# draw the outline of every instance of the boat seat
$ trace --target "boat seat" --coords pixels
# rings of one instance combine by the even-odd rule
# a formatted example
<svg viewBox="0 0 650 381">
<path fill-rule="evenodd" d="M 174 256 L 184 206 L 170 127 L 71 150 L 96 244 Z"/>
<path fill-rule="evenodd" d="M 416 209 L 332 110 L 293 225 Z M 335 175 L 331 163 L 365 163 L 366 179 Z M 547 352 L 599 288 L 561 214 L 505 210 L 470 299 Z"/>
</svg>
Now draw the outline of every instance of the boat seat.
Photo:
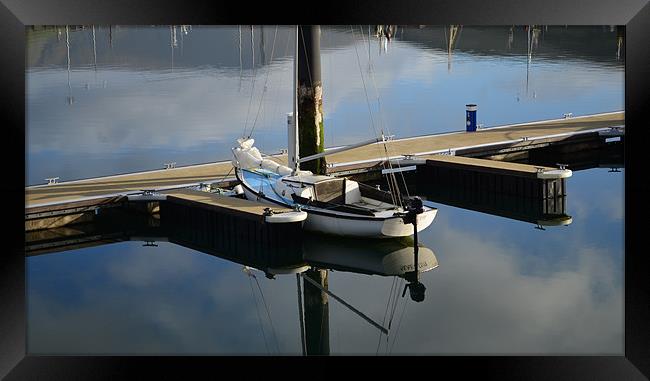
<svg viewBox="0 0 650 381">
<path fill-rule="evenodd" d="M 347 205 L 337 204 L 329 202 L 325 202 L 312 199 L 309 199 L 292 194 L 292 198 L 294 202 L 305 205 L 309 205 L 325 209 L 333 210 L 348 213 L 364 215 L 369 216 L 374 216 L 373 210 L 367 208 L 362 206 L 352 205 Z"/>
<path fill-rule="evenodd" d="M 359 184 L 355 181 L 350 181 L 346 179 L 345 184 L 345 204 L 352 205 L 362 201 L 361 193 L 359 188 Z"/>
<path fill-rule="evenodd" d="M 346 182 L 344 178 L 334 178 L 324 181 L 320 181 L 313 185 L 315 193 L 315 198 L 317 201 L 330 203 L 341 204 L 345 204 L 345 182 Z"/>
</svg>

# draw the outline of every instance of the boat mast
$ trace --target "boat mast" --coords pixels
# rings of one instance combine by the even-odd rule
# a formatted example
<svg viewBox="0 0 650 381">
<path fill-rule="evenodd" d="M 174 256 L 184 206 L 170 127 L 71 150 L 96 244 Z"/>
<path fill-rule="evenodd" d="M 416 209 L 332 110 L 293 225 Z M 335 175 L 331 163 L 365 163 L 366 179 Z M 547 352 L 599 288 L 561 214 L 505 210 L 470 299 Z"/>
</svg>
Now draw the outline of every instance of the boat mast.
<svg viewBox="0 0 650 381">
<path fill-rule="evenodd" d="M 299 33 L 298 35 L 299 26 L 296 24 L 295 35 L 295 54 L 294 59 L 293 82 L 292 90 L 293 94 L 293 113 L 288 124 L 288 160 L 289 168 L 290 166 L 295 174 L 299 169 L 299 154 L 298 123 L 298 98 L 297 94 L 298 90 L 298 41 Z"/>
</svg>

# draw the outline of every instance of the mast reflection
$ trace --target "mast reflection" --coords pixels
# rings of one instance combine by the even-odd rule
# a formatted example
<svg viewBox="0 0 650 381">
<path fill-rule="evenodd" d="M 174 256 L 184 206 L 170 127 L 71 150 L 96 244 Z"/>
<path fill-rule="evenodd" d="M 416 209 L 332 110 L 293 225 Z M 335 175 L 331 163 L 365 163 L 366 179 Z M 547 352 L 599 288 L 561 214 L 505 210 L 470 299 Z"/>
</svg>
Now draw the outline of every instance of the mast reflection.
<svg viewBox="0 0 650 381">
<path fill-rule="evenodd" d="M 283 276 L 295 276 L 297 280 L 296 291 L 298 295 L 299 318 L 303 355 L 330 355 L 329 314 L 329 300 L 333 299 L 379 330 L 381 334 L 388 335 L 390 330 L 346 301 L 345 295 L 339 295 L 329 290 L 329 272 L 333 270 L 375 276 L 395 277 L 406 280 L 406 285 L 401 295 L 405 296 L 407 287 L 418 288 L 411 285 L 419 283 L 418 276 L 411 276 L 417 267 L 417 275 L 427 272 L 439 266 L 433 250 L 418 244 L 418 264 L 414 263 L 413 239 L 363 240 L 304 233 L 302 237 L 288 240 L 298 244 L 289 243 L 279 249 L 264 250 L 257 246 L 249 245 L 238 246 L 236 251 L 229 250 L 236 235 L 229 238 L 227 230 L 219 232 L 208 231 L 199 223 L 178 223 L 172 218 L 166 220 L 162 205 L 162 218 L 158 215 L 152 216 L 116 208 L 97 215 L 94 222 L 55 229 L 28 232 L 26 236 L 26 256 L 40 255 L 125 241 L 138 241 L 148 248 L 156 249 L 156 242 L 166 241 L 243 265 L 245 275 L 258 279 L 256 273 L 271 279 Z M 423 292 L 419 300 L 410 293 L 413 300 L 420 301 L 424 298 Z M 396 290 L 396 299 L 400 290 Z"/>
</svg>

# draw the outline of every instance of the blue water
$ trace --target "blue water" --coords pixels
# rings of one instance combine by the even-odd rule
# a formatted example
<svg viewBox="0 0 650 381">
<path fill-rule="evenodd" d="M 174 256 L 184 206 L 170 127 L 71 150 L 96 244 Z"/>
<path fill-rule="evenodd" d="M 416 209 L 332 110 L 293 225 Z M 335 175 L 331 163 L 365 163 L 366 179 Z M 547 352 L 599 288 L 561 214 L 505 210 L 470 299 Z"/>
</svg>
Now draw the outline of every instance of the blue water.
<svg viewBox="0 0 650 381">
<path fill-rule="evenodd" d="M 275 153 L 286 147 L 286 113 L 292 111 L 293 36 L 289 28 L 272 26 L 254 27 L 252 51 L 250 26 L 241 26 L 241 66 L 238 27 L 191 27 L 186 34 L 176 27 L 176 46 L 172 46 L 173 27 L 95 27 L 95 45 L 90 27 L 69 32 L 70 71 L 68 65 L 65 30 L 28 33 L 26 81 L 27 185 L 41 184 L 49 177 L 60 177 L 60 181 L 160 168 L 169 161 L 184 165 L 231 159 L 230 149 L 237 138 L 252 131 L 257 147 L 264 153 Z M 365 35 L 346 27 L 323 27 L 321 36 L 324 121 L 326 147 L 365 141 L 383 132 L 401 137 L 464 129 L 466 103 L 478 104 L 477 123 L 490 126 L 561 117 L 567 111 L 576 116 L 624 109 L 624 61 L 617 57 L 617 32 L 601 27 L 549 27 L 539 31 L 528 62 L 527 33 L 522 26 L 512 30 L 512 42 L 508 46 L 510 27 L 464 27 L 448 55 L 444 27 L 399 28 L 396 36 L 385 47 L 363 27 Z"/>
<path fill-rule="evenodd" d="M 329 289 L 375 321 L 392 327 L 388 340 L 378 330 L 330 297 L 329 302 L 329 336 L 331 354 L 623 354 L 624 173 L 595 168 L 576 172 L 567 182 L 567 214 L 573 218 L 571 225 L 536 229 L 534 224 L 438 204 L 439 212 L 432 225 L 419 235 L 420 243 L 434 252 L 440 266 L 421 275 L 427 296 L 421 304 L 402 297 L 403 279 L 329 270 Z M 228 159 L 235 139 L 255 125 L 253 136 L 261 150 L 269 154 L 286 146 L 286 113 L 291 111 L 290 89 L 292 64 L 290 29 L 279 27 L 273 58 L 271 55 L 275 26 L 254 27 L 254 67 L 250 27 L 242 27 L 242 65 L 239 59 L 239 27 L 191 27 L 185 32 L 177 26 L 175 47 L 172 27 L 103 27 L 95 28 L 97 65 L 95 70 L 91 28 L 70 31 L 70 88 L 68 78 L 65 32 L 27 32 L 27 184 L 41 184 L 45 177 L 59 176 L 64 180 L 162 167 L 163 162 L 177 161 L 177 165 Z M 367 139 L 383 126 L 398 137 L 464 129 L 465 103 L 478 103 L 478 122 L 487 126 L 559 117 L 566 111 L 577 115 L 623 109 L 623 60 L 617 58 L 617 34 L 608 27 L 541 27 L 530 63 L 527 57 L 527 32 L 516 26 L 510 39 L 510 27 L 463 28 L 450 55 L 446 49 L 444 27 L 397 29 L 396 37 L 384 47 L 376 38 L 344 26 L 322 28 L 322 54 L 326 139 L 328 147 Z M 165 241 L 152 247 L 133 241 L 27 257 L 27 349 L 30 354 L 301 354 L 295 275 L 279 275 L 272 281 L 256 270 L 250 278 L 239 264 Z M 320 246 L 354 257 L 355 250 L 336 238 L 309 235 L 311 251 Z M 389 303 L 389 294 L 399 294 L 396 304 Z M 267 90 L 260 104 L 265 81 Z"/>
<path fill-rule="evenodd" d="M 375 328 L 330 297 L 330 349 L 332 354 L 618 354 L 623 354 L 623 189 L 624 171 L 610 174 L 605 168 L 576 172 L 568 184 L 568 213 L 574 220 L 569 226 L 537 230 L 533 224 L 437 204 L 440 212 L 430 227 L 420 234 L 420 242 L 434 252 L 440 267 L 421 274 L 421 280 L 426 287 L 426 299 L 421 304 L 399 297 L 393 313 L 385 308 L 394 282 L 403 290 L 402 279 L 330 270 L 328 289 L 373 319 L 387 325 L 392 314 L 392 329 L 388 344 Z M 126 242 L 27 258 L 28 300 L 28 351 L 35 354 L 70 353 L 116 354 L 170 353 L 191 354 L 301 354 L 296 283 L 294 275 L 281 275 L 269 281 L 260 270 L 255 272 L 269 310 L 270 320 L 254 279 L 248 277 L 236 263 L 166 242 L 157 242 L 158 247 L 143 247 L 144 242 Z M 328 248 L 352 257 L 355 252 L 332 241 L 327 241 Z M 310 236 L 311 251 L 330 238 Z"/>
</svg>

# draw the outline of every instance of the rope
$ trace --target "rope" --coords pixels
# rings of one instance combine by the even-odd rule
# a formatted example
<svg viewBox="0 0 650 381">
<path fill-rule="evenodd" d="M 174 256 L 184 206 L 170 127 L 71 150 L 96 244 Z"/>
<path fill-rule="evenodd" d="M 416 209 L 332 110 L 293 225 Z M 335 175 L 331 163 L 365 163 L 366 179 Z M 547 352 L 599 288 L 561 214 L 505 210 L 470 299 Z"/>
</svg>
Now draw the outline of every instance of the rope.
<svg viewBox="0 0 650 381">
<path fill-rule="evenodd" d="M 378 89 L 376 83 L 373 70 L 371 65 L 369 63 L 369 71 L 377 99 L 378 111 L 379 115 L 379 119 L 381 123 L 381 130 L 384 135 L 384 127 L 386 130 L 386 134 L 390 136 L 390 129 L 385 121 L 385 119 L 381 107 L 380 97 Z M 400 206 L 403 206 L 399 190 L 399 186 L 396 178 L 394 172 L 391 172 L 388 177 L 393 184 L 396 189 L 396 196 L 398 200 Z M 403 172 L 399 171 L 408 197 L 410 197 L 406 183 Z M 386 157 L 392 156 L 389 153 L 388 146 L 385 141 L 383 145 Z M 392 169 L 393 167 L 389 160 L 387 160 L 388 169 Z M 397 167 L 401 168 L 399 162 L 397 162 Z M 369 38 L 367 43 L 370 50 Z M 363 32 L 362 28 L 363 27 L 359 26 L 362 33 Z M 365 43 L 365 37 L 364 40 Z"/>
<path fill-rule="evenodd" d="M 303 43 L 303 48 L 305 55 L 305 59 L 307 66 L 309 79 L 310 81 L 310 86 L 314 87 L 313 86 L 313 82 L 310 70 L 310 67 L 307 53 L 305 43 L 303 31 L 301 26 L 300 28 L 299 26 L 301 38 Z"/>
<path fill-rule="evenodd" d="M 363 75 L 363 71 L 361 67 L 360 60 L 357 48 L 356 43 L 352 42 L 356 53 L 357 61 L 363 86 L 371 121 L 371 125 L 376 136 L 380 136 L 379 135 L 375 126 L 371 108 L 368 94 L 367 89 Z M 388 183 L 390 191 L 393 205 L 397 205 L 398 202 L 395 196 L 396 192 L 393 188 L 393 184 L 390 182 Z M 350 26 L 353 37 L 353 41 L 356 39 L 353 26 Z M 385 145 L 384 141 L 384 147 L 386 151 Z M 363 39 L 363 32 L 362 37 Z M 383 137 L 383 130 L 382 135 Z"/>
<path fill-rule="evenodd" d="M 392 299 L 397 277 L 393 277 L 393 279 L 390 292 L 389 293 L 389 297 L 387 301 L 386 307 L 384 315 L 382 322 L 382 327 L 385 323 L 388 312 L 389 306 Z M 380 347 L 381 341 L 382 332 L 380 330 L 378 338 L 378 342 L 376 350 L 376 355 L 378 355 Z"/>
<path fill-rule="evenodd" d="M 267 353 L 271 354 L 270 353 L 267 341 L 259 312 L 258 303 L 257 304 L 257 299 L 254 293 L 254 289 L 252 284 L 250 271 L 246 273 L 249 275 L 249 282 L 251 289 L 251 293 L 254 299 L 257 314 L 264 341 L 265 346 Z"/>
<path fill-rule="evenodd" d="M 392 308 L 391 312 L 391 316 L 389 320 L 388 327 L 390 330 L 394 316 L 399 299 L 397 296 L 394 299 Z M 402 287 L 403 283 L 403 279 L 401 279 L 397 288 L 397 292 L 399 293 L 399 291 Z"/>
<path fill-rule="evenodd" d="M 269 75 L 271 67 L 270 63 L 273 59 L 278 28 L 278 26 L 276 26 L 273 42 L 272 51 L 270 60 L 268 65 L 267 63 L 267 72 L 264 85 L 263 91 L 261 96 L 260 103 L 257 113 L 250 132 L 247 138 L 250 138 L 256 126 L 257 121 L 262 107 L 264 96 L 266 94 Z"/>
<path fill-rule="evenodd" d="M 398 324 L 393 341 L 390 347 L 390 349 L 388 353 L 392 353 L 395 343 L 397 340 L 398 335 L 396 334 L 398 333 L 401 326 L 402 319 L 405 313 L 406 307 L 408 303 L 408 299 L 407 298 L 404 302 L 404 306 Z"/>
<path fill-rule="evenodd" d="M 242 135 L 242 136 L 246 136 L 246 131 L 248 123 L 252 101 L 252 100 L 254 96 L 254 92 L 256 76 L 256 70 L 254 60 L 254 29 L 252 25 L 251 28 L 251 38 L 252 60 L 253 76 L 251 94 L 249 101 L 248 109 L 244 127 L 244 131 Z"/>
<path fill-rule="evenodd" d="M 368 25 L 368 53 L 369 71 L 372 65 L 371 60 L 371 53 L 369 41 L 370 41 L 371 32 L 370 25 Z"/>
<path fill-rule="evenodd" d="M 261 287 L 257 278 L 257 277 L 253 276 L 260 292 L 260 294 L 266 310 L 272 330 L 273 335 L 278 353 L 280 353 L 279 344 L 274 326 L 271 318 L 270 311 L 270 310 L 265 300 Z"/>
<path fill-rule="evenodd" d="M 281 101 L 281 100 L 280 96 L 279 98 L 278 95 L 280 90 L 278 86 L 273 87 L 272 85 L 271 89 L 272 88 L 271 92 L 273 92 L 273 96 L 271 97 L 273 104 L 273 110 L 272 115 L 279 115 L 279 109 Z M 286 40 L 284 55 L 282 56 L 286 57 L 288 55 L 288 51 L 290 39 L 288 37 Z M 283 106 L 283 110 L 284 108 L 286 106 Z"/>
<path fill-rule="evenodd" d="M 306 348 L 305 335 L 303 315 L 304 315 L 302 302 L 301 287 L 300 278 L 300 274 L 297 273 L 296 276 L 298 296 L 299 317 L 300 325 L 301 341 L 302 355 L 305 356 L 306 354 Z"/>
<path fill-rule="evenodd" d="M 235 167 L 231 167 L 228 173 L 222 178 L 217 182 L 219 183 L 223 182 L 232 172 L 234 168 Z"/>
<path fill-rule="evenodd" d="M 239 32 L 239 54 L 240 68 L 239 87 L 239 92 L 241 92 L 241 88 L 243 71 L 242 55 L 241 46 L 242 36 L 241 29 L 241 25 L 238 26 Z"/>
</svg>

